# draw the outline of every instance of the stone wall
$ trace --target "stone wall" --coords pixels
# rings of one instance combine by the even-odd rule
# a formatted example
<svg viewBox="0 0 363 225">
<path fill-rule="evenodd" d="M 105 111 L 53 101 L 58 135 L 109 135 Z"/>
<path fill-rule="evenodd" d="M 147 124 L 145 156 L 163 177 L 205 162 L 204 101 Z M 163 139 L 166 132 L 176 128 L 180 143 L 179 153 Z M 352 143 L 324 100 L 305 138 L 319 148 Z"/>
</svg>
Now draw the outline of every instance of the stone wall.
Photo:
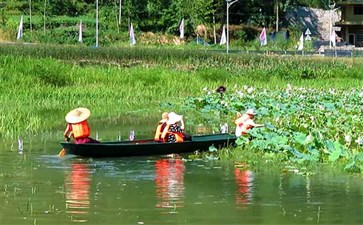
<svg viewBox="0 0 363 225">
<path fill-rule="evenodd" d="M 341 16 L 339 10 L 327 10 L 319 9 L 304 7 L 296 7 L 288 12 L 286 16 L 286 20 L 287 20 L 289 24 L 300 27 L 302 32 L 305 32 L 308 27 L 311 32 L 313 37 L 315 37 L 321 40 L 329 40 L 330 20 L 330 15 L 332 15 L 332 20 L 333 24 L 338 21 L 340 21 Z"/>
</svg>

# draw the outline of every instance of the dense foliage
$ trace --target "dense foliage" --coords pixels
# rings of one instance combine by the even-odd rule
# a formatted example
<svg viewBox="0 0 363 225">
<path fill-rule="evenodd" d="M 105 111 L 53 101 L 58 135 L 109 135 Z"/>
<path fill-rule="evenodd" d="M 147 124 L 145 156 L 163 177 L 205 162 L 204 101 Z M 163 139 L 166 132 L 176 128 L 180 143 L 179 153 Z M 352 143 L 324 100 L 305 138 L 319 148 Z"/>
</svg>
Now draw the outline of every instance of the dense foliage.
<svg viewBox="0 0 363 225">
<path fill-rule="evenodd" d="M 213 0 L 109 0 L 99 0 L 99 25 L 102 38 L 100 43 L 109 45 L 108 40 L 116 41 L 120 40 L 120 33 L 128 31 L 129 23 L 133 22 L 136 31 L 157 33 L 178 34 L 181 18 L 185 18 L 185 27 L 186 37 L 196 37 L 195 28 L 200 24 L 206 25 L 211 40 L 212 29 L 214 25 L 219 33 L 226 19 L 226 2 Z M 87 38 L 94 38 L 95 14 L 95 0 L 26 0 L 5 0 L 0 3 L 0 22 L 3 33 L 0 38 L 14 40 L 16 28 L 21 14 L 25 16 L 24 25 L 27 30 L 32 30 L 23 39 L 28 42 L 42 42 L 63 43 L 76 44 L 79 20 L 83 20 L 84 28 L 85 44 L 95 43 Z M 288 9 L 299 5 L 306 6 L 327 8 L 328 4 L 327 0 L 308 1 L 304 0 L 253 0 L 245 1 L 236 1 L 229 9 L 230 19 L 230 24 L 234 25 L 260 28 L 264 26 L 274 28 L 278 17 L 280 27 L 287 26 L 284 16 Z M 239 27 L 240 33 L 231 36 L 231 39 L 242 37 L 247 40 L 255 38 L 258 31 Z M 119 5 L 121 1 L 121 19 Z"/>
<path fill-rule="evenodd" d="M 232 128 L 235 125 L 230 122 L 234 116 L 230 112 L 242 112 L 249 108 L 258 109 L 257 121 L 265 121 L 265 128 L 251 129 L 248 134 L 239 138 L 237 143 L 243 151 L 263 151 L 267 153 L 285 153 L 291 159 L 301 163 L 306 162 L 334 162 L 339 160 L 345 163 L 345 170 L 363 171 L 363 125 L 362 108 L 363 98 L 363 88 L 338 90 L 332 88 L 328 90 L 298 87 L 294 87 L 288 84 L 285 90 L 279 90 L 257 89 L 253 87 L 245 86 L 241 88 L 236 87 L 222 96 L 206 88 L 206 96 L 188 98 L 188 106 L 205 114 L 226 114 L 223 119 L 229 122 Z"/>
<path fill-rule="evenodd" d="M 363 86 L 362 72 L 363 64 L 362 60 L 358 58 L 344 59 L 329 58 L 285 57 L 251 55 L 227 55 L 223 53 L 203 51 L 156 48 L 113 48 L 109 47 L 91 48 L 75 46 L 9 45 L 0 45 L 0 102 L 3 107 L 0 113 L 0 134 L 9 137 L 14 137 L 20 133 L 37 132 L 41 129 L 52 129 L 58 124 L 63 122 L 64 107 L 74 107 L 84 104 L 95 110 L 94 118 L 101 117 L 117 116 L 122 112 L 134 109 L 153 110 L 155 116 L 159 116 L 156 111 L 160 110 L 160 102 L 165 103 L 164 107 L 170 107 L 175 110 L 175 104 L 185 97 L 197 95 L 203 87 L 216 87 L 223 84 L 230 88 L 237 84 L 253 85 L 275 90 L 280 88 L 287 82 L 301 86 L 319 87 L 326 90 L 332 87 L 347 88 L 354 87 L 358 88 Z M 196 121 L 190 124 L 196 124 L 200 122 L 219 125 L 219 121 L 212 120 L 210 116 L 195 115 Z M 165 104 L 172 101 L 173 105 Z"/>
<path fill-rule="evenodd" d="M 157 31 L 166 30 L 172 28 L 174 21 L 178 23 L 181 17 L 184 17 L 194 25 L 202 23 L 208 24 L 212 22 L 213 16 L 219 21 L 226 17 L 226 5 L 225 1 L 207 0 L 122 0 L 122 15 L 133 20 L 139 25 L 141 29 L 148 28 L 153 31 Z M 299 5 L 314 7 L 328 8 L 329 0 L 276 0 L 272 1 L 268 0 L 254 0 L 244 1 L 237 2 L 230 7 L 231 23 L 237 24 L 242 23 L 248 23 L 260 25 L 269 25 L 274 24 L 275 19 L 276 7 L 283 14 L 288 7 Z M 95 0 L 31 0 L 3 0 L 2 6 L 5 16 L 17 13 L 22 13 L 29 14 L 30 6 L 35 16 L 45 12 L 50 16 L 66 16 L 77 17 L 88 13 L 93 14 L 95 7 Z M 110 14 L 109 19 L 114 20 L 118 14 L 119 0 L 99 0 L 99 4 L 100 8 Z"/>
<path fill-rule="evenodd" d="M 126 119 L 127 115 L 150 121 L 158 121 L 161 112 L 174 110 L 187 116 L 186 121 L 189 133 L 196 133 L 200 124 L 210 132 L 218 132 L 219 124 L 227 122 L 233 131 L 235 113 L 250 107 L 257 109 L 259 114 L 256 120 L 267 124 L 265 128 L 253 130 L 249 135 L 254 139 L 240 138 L 238 144 L 242 147 L 232 150 L 235 160 L 245 160 L 239 154 L 241 149 L 270 153 L 283 153 L 277 159 L 286 160 L 285 156 L 298 162 L 343 162 L 347 170 L 356 171 L 362 170 L 362 118 L 358 115 L 362 113 L 363 83 L 362 75 L 363 61 L 359 58 L 340 59 L 325 57 L 312 58 L 298 56 L 280 57 L 269 55 L 242 55 L 203 51 L 161 48 L 116 48 L 106 47 L 92 48 L 77 46 L 47 46 L 35 45 L 0 45 L 0 102 L 3 107 L 0 113 L 0 136 L 5 139 L 32 134 L 39 135 L 64 129 L 64 114 L 72 108 L 86 106 L 92 109 L 92 123 L 110 124 L 119 118 Z M 224 96 L 214 93 L 214 89 L 222 84 L 228 88 Z M 204 87 L 205 95 L 196 98 Z M 154 127 L 149 130 L 151 134 Z"/>
</svg>

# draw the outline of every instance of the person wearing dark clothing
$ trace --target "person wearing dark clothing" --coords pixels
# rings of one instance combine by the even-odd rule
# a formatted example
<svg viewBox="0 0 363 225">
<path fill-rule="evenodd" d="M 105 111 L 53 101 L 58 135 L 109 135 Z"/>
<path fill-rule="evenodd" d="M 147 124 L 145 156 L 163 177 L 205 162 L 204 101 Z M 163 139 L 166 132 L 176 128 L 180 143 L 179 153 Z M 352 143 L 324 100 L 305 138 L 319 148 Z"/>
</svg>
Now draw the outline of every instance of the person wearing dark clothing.
<svg viewBox="0 0 363 225">
<path fill-rule="evenodd" d="M 172 142 L 170 143 L 178 142 L 182 142 L 186 140 L 191 140 L 191 136 L 188 134 L 184 132 L 184 125 L 183 116 L 177 114 L 171 111 L 168 115 L 168 119 L 167 124 L 161 136 L 162 139 L 166 142 Z"/>
</svg>

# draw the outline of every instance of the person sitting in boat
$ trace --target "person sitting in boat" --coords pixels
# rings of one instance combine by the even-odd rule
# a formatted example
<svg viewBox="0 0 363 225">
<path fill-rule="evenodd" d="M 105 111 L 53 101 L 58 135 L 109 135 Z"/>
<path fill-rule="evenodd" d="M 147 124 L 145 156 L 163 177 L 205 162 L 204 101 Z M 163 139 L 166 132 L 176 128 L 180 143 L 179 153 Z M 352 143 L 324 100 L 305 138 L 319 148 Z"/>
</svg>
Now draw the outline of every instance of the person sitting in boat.
<svg viewBox="0 0 363 225">
<path fill-rule="evenodd" d="M 183 116 L 179 115 L 174 112 L 170 112 L 168 115 L 168 120 L 166 124 L 166 126 L 161 136 L 161 139 L 165 142 L 182 142 L 186 140 L 191 140 L 191 136 L 188 134 L 184 132 L 184 125 Z M 178 124 L 180 121 L 180 125 Z"/>
<path fill-rule="evenodd" d="M 262 127 L 265 125 L 261 124 L 257 124 L 254 122 L 254 118 L 256 113 L 253 109 L 248 109 L 244 115 L 243 115 L 239 112 L 237 113 L 237 117 L 238 117 L 235 122 L 236 126 L 235 135 L 238 137 L 245 134 L 250 129 L 257 127 Z"/>
<path fill-rule="evenodd" d="M 74 143 L 78 144 L 91 143 L 98 143 L 100 142 L 89 137 L 90 135 L 90 128 L 87 121 L 90 115 L 90 110 L 86 108 L 77 108 L 67 113 L 65 119 L 68 124 L 64 132 L 64 135 L 65 141 L 69 142 L 71 136 L 74 140 Z"/>
<path fill-rule="evenodd" d="M 155 142 L 160 142 L 162 141 L 161 136 L 163 132 L 165 127 L 166 127 L 168 118 L 168 112 L 164 112 L 162 115 L 162 119 L 159 122 L 156 129 L 154 139 Z"/>
</svg>

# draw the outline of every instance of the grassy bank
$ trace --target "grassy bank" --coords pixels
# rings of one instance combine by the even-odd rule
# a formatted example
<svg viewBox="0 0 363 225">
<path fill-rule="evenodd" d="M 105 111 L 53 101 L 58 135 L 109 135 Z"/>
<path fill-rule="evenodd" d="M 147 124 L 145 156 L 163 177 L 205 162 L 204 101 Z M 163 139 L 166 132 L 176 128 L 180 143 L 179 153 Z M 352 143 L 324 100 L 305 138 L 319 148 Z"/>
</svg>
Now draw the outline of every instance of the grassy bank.
<svg viewBox="0 0 363 225">
<path fill-rule="evenodd" d="M 9 139 L 31 133 L 48 132 L 63 130 L 65 114 L 72 108 L 86 106 L 92 110 L 92 122 L 103 123 L 115 120 L 124 120 L 128 114 L 142 121 L 152 120 L 156 122 L 162 111 L 176 111 L 188 116 L 188 127 L 201 123 L 206 124 L 216 130 L 221 122 L 220 112 L 224 112 L 222 121 L 229 121 L 232 130 L 234 116 L 236 111 L 243 111 L 248 107 L 256 108 L 260 113 L 257 119 L 271 126 L 251 132 L 254 141 L 244 138 L 239 139 L 237 148 L 221 151 L 219 157 L 223 160 L 258 166 L 261 158 L 265 163 L 281 163 L 288 166 L 295 163 L 305 166 L 319 162 L 354 171 L 362 171 L 361 141 L 362 137 L 360 120 L 363 80 L 363 58 L 345 58 L 241 55 L 213 52 L 160 48 L 93 48 L 70 46 L 16 45 L 0 45 L 0 102 L 2 106 L 0 113 L 0 136 Z M 228 87 L 223 104 L 214 90 L 221 85 Z"/>
<path fill-rule="evenodd" d="M 0 112 L 0 134 L 5 137 L 13 137 L 23 133 L 51 130 L 63 126 L 64 114 L 72 108 L 83 105 L 93 110 L 93 119 L 107 119 L 118 117 L 126 112 L 139 110 L 140 115 L 144 109 L 158 117 L 160 110 L 174 110 L 179 109 L 185 97 L 200 95 L 203 88 L 213 89 L 221 85 L 228 87 L 242 87 L 246 85 L 270 89 L 285 88 L 287 83 L 299 86 L 320 88 L 324 90 L 331 88 L 363 87 L 362 77 L 363 59 L 353 59 L 261 56 L 251 55 L 230 55 L 200 51 L 154 48 L 97 48 L 57 46 L 27 45 L 0 45 L 0 101 L 3 108 Z"/>
</svg>

